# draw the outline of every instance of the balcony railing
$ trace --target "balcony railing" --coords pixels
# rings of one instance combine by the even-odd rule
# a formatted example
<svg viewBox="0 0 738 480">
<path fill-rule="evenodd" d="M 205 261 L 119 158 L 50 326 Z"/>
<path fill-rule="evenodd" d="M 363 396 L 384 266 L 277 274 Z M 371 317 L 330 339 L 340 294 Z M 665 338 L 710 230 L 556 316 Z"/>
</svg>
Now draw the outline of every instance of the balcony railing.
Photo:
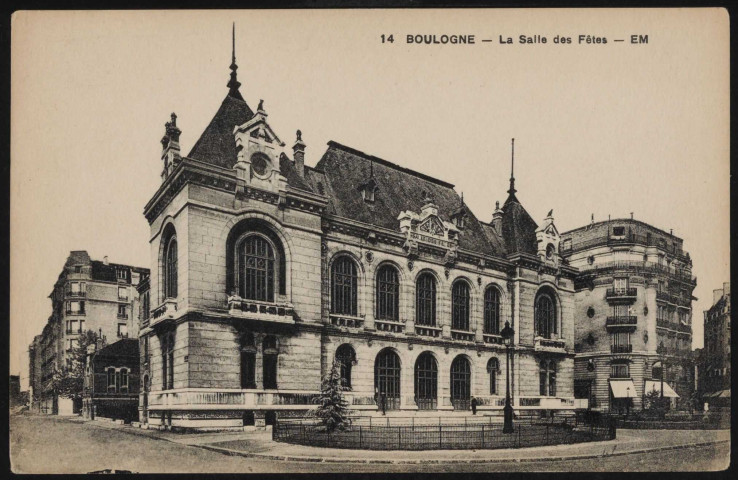
<svg viewBox="0 0 738 480">
<path fill-rule="evenodd" d="M 69 297 L 78 297 L 76 298 L 82 297 L 82 298 L 86 297 L 86 291 L 67 291 L 66 294 Z"/>
<path fill-rule="evenodd" d="M 402 333 L 405 328 L 405 323 L 401 322 L 386 320 L 375 320 L 375 327 L 377 331 L 389 332 L 394 333 Z"/>
<path fill-rule="evenodd" d="M 664 265 L 655 262 L 633 261 L 613 261 L 611 262 L 595 263 L 591 265 L 583 265 L 579 267 L 581 273 L 596 272 L 623 271 L 630 272 L 637 274 L 662 274 L 678 280 L 690 283 L 696 286 L 696 277 L 692 276 L 688 271 L 674 269 Z"/>
<path fill-rule="evenodd" d="M 336 314 L 329 314 L 330 321 L 331 325 L 339 327 L 360 328 L 364 325 L 364 317 L 351 316 Z"/>
<path fill-rule="evenodd" d="M 228 298 L 228 304 L 229 314 L 234 316 L 287 323 L 294 323 L 294 310 L 292 305 L 288 303 L 274 303 L 243 299 L 237 296 L 232 296 Z"/>
<path fill-rule="evenodd" d="M 454 340 L 467 341 L 474 341 L 475 336 L 476 335 L 472 332 L 457 330 L 452 329 L 451 331 L 451 335 Z"/>
<path fill-rule="evenodd" d="M 128 319 L 128 314 L 124 313 L 118 313 L 117 318 L 120 319 Z"/>
<path fill-rule="evenodd" d="M 609 316 L 606 320 L 606 327 L 613 327 L 611 328 L 620 327 L 630 327 L 634 328 L 637 324 L 637 316 Z"/>
<path fill-rule="evenodd" d="M 484 343 L 493 344 L 504 345 L 504 340 L 502 336 L 495 334 L 485 334 L 487 333 L 483 334 L 483 339 Z"/>
<path fill-rule="evenodd" d="M 68 315 L 83 315 L 85 314 L 85 310 L 81 310 L 75 311 L 71 310 L 67 310 L 66 313 Z"/>
<path fill-rule="evenodd" d="M 534 344 L 534 349 L 537 351 L 565 352 L 566 342 L 559 340 L 548 339 L 540 337 L 536 337 Z"/>
<path fill-rule="evenodd" d="M 166 299 L 163 303 L 151 311 L 150 320 L 151 326 L 167 318 L 171 319 L 174 315 L 177 310 L 177 301 L 173 299 Z"/>
<path fill-rule="evenodd" d="M 637 294 L 637 290 L 634 286 L 630 288 L 611 288 L 607 289 L 606 294 L 606 299 L 610 301 L 624 300 L 628 300 L 635 301 Z"/>
<path fill-rule="evenodd" d="M 673 255 L 679 260 L 686 263 L 690 263 L 690 256 L 680 248 L 671 247 L 671 248 L 659 246 L 657 241 L 653 238 L 649 241 L 647 236 L 632 233 L 621 236 L 603 236 L 591 239 L 573 243 L 567 242 L 561 246 L 562 253 L 571 253 L 582 250 L 599 246 L 623 244 L 636 244 L 646 246 L 655 246 Z"/>
<path fill-rule="evenodd" d="M 170 391 L 150 392 L 149 397 L 149 405 L 153 410 L 172 409 L 195 406 L 216 406 L 221 409 L 270 409 L 275 407 L 286 406 L 290 408 L 307 409 L 314 408 L 318 393 L 313 391 L 271 392 L 247 390 L 237 391 L 215 391 L 186 390 L 182 391 Z"/>
<path fill-rule="evenodd" d="M 614 353 L 631 353 L 632 351 L 632 345 L 628 344 L 630 345 L 611 345 L 611 352 Z"/>
<path fill-rule="evenodd" d="M 441 336 L 442 329 L 438 327 L 419 325 L 415 325 L 415 332 L 417 335 L 426 336 L 437 338 Z"/>
</svg>

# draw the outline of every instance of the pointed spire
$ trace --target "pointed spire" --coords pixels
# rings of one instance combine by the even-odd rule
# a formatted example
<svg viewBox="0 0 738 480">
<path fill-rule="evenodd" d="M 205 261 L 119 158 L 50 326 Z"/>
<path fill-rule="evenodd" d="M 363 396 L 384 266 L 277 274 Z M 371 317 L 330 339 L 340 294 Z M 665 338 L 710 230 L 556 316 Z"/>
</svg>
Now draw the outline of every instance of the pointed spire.
<svg viewBox="0 0 738 480">
<path fill-rule="evenodd" d="M 229 89 L 229 96 L 244 100 L 239 91 L 239 88 L 241 84 L 237 79 L 237 72 L 238 67 L 236 63 L 235 50 L 235 22 L 233 22 L 232 39 L 232 62 L 230 66 L 231 72 L 230 76 L 230 80 L 227 85 Z"/>
<path fill-rule="evenodd" d="M 516 192 L 515 186 L 514 171 L 514 138 L 512 138 L 512 142 L 511 143 L 512 147 L 511 156 L 511 168 L 510 187 L 508 191 L 508 193 L 513 197 Z"/>
</svg>

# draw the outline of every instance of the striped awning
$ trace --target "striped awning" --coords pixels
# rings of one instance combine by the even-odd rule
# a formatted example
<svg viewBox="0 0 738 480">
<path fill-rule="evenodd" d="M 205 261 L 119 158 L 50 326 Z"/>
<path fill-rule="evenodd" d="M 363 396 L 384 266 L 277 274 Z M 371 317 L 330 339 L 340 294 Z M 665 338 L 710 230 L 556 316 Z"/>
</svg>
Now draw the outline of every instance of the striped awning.
<svg viewBox="0 0 738 480">
<path fill-rule="evenodd" d="M 610 379 L 610 386 L 614 398 L 634 398 L 637 396 L 635 386 L 632 380 L 628 379 L 618 380 Z"/>
<path fill-rule="evenodd" d="M 653 391 L 661 393 L 661 381 L 646 380 L 645 393 L 647 394 Z M 664 392 L 662 396 L 672 398 L 679 398 L 679 396 L 672 388 L 667 382 L 663 382 L 664 388 Z"/>
</svg>

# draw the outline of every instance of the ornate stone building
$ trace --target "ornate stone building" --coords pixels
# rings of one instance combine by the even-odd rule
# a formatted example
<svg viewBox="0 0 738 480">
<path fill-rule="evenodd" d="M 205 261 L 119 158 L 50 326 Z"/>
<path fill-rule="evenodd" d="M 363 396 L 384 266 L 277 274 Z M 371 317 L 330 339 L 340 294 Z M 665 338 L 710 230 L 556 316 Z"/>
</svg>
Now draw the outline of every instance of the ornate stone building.
<svg viewBox="0 0 738 480">
<path fill-rule="evenodd" d="M 716 407 L 729 408 L 731 395 L 731 307 L 730 282 L 725 282 L 722 288 L 713 290 L 713 304 L 704 314 L 704 346 L 701 353 L 699 372 L 699 387 L 703 401 L 710 404 L 711 410 Z"/>
<path fill-rule="evenodd" d="M 305 164 L 306 145 L 299 130 L 290 149 L 270 126 L 263 100 L 254 112 L 240 94 L 234 55 L 228 93 L 214 116 L 187 156 L 180 155 L 180 132 L 173 113 L 162 138 L 162 183 L 144 209 L 151 228 L 150 314 L 143 312 L 141 329 L 142 373 L 142 419 L 156 425 L 201 429 L 262 425 L 280 417 L 304 415 L 334 359 L 339 361 L 352 407 L 359 414 L 377 413 L 383 403 L 387 410 L 411 416 L 419 411 L 466 412 L 474 396 L 482 413 L 500 415 L 504 404 L 506 355 L 500 331 L 507 320 L 515 330 L 511 367 L 512 395 L 517 412 L 573 410 L 574 326 L 574 269 L 562 264 L 558 251 L 559 235 L 550 214 L 539 227 L 518 201 L 512 175 L 508 199 L 489 216 L 490 222 L 480 221 L 448 183 L 332 141 L 314 168 Z"/>
<path fill-rule="evenodd" d="M 688 253 L 683 250 L 683 240 L 669 233 L 634 219 L 615 219 L 596 223 L 563 233 L 561 237 L 561 254 L 571 266 L 579 269 L 575 296 L 576 340 L 575 377 L 577 398 L 588 399 L 591 409 L 606 411 L 624 411 L 631 407 L 640 409 L 645 392 L 661 389 L 662 360 L 665 360 L 664 381 L 664 396 L 688 400 L 694 389 L 692 345 L 692 294 L 697 279 L 691 275 L 692 262 Z"/>
</svg>

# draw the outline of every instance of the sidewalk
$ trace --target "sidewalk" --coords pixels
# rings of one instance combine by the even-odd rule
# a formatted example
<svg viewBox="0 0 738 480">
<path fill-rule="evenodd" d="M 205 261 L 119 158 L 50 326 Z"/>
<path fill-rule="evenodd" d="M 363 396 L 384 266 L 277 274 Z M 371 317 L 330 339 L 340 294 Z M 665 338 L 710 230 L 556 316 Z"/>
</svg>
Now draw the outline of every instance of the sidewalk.
<svg viewBox="0 0 738 480">
<path fill-rule="evenodd" d="M 233 432 L 190 434 L 183 434 L 154 430 L 148 430 L 101 421 L 88 421 L 91 425 L 201 448 L 230 455 L 271 460 L 340 463 L 407 464 L 480 463 L 549 461 L 572 460 L 671 450 L 730 442 L 730 430 L 631 430 L 619 429 L 615 440 L 577 444 L 513 449 L 481 450 L 461 450 L 381 451 L 323 448 L 288 444 L 271 441 L 271 432 Z"/>
</svg>

